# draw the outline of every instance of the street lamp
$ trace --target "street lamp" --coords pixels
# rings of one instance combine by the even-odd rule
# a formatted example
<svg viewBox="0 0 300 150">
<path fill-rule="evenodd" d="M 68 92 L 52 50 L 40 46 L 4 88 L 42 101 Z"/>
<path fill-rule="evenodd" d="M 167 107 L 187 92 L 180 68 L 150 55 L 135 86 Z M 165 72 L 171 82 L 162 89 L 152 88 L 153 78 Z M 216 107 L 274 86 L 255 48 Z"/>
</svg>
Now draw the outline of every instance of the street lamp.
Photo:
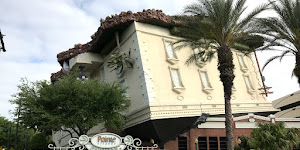
<svg viewBox="0 0 300 150">
<path fill-rule="evenodd" d="M 195 145 L 195 149 L 197 150 L 198 148 L 197 149 L 198 139 L 196 137 L 194 141 Z"/>
</svg>

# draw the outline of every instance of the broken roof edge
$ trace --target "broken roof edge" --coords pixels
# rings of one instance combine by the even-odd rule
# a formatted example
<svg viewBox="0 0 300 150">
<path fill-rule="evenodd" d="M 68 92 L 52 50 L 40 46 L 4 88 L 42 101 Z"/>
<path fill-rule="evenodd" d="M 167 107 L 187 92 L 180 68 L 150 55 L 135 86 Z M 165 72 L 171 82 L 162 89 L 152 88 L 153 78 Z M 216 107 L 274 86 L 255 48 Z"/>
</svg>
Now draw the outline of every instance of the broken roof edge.
<svg viewBox="0 0 300 150">
<path fill-rule="evenodd" d="M 57 54 L 57 61 L 62 65 L 64 61 L 74 57 L 78 55 L 79 54 L 91 51 L 95 52 L 102 48 L 107 40 L 104 36 L 108 36 L 105 33 L 112 30 L 119 28 L 123 26 L 127 26 L 129 23 L 134 21 L 147 23 L 165 27 L 170 27 L 174 24 L 170 16 L 163 13 L 162 10 L 149 9 L 147 10 L 143 10 L 143 12 L 132 13 L 131 11 L 123 12 L 122 12 L 118 15 L 114 15 L 106 17 L 106 19 L 100 19 L 101 25 L 95 33 L 91 36 L 92 40 L 91 41 L 86 43 L 87 44 L 77 44 L 73 47 L 75 48 L 70 48 L 69 50 L 61 52 L 62 53 Z"/>
<path fill-rule="evenodd" d="M 60 71 L 53 73 L 51 73 L 51 78 L 50 76 L 51 83 L 53 83 L 57 81 L 65 75 L 65 73 L 63 69 L 60 70 Z"/>
</svg>

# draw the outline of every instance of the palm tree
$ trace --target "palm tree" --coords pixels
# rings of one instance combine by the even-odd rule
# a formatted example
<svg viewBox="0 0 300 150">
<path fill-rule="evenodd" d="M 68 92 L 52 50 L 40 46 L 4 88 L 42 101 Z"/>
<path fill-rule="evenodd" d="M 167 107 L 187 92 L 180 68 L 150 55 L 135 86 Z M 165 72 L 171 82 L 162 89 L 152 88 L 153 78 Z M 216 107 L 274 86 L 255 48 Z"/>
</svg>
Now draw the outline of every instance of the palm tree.
<svg viewBox="0 0 300 150">
<path fill-rule="evenodd" d="M 300 86 L 300 0 L 278 0 L 278 3 L 271 3 L 272 9 L 279 15 L 276 17 L 262 18 L 258 20 L 259 25 L 258 28 L 263 35 L 265 35 L 265 39 L 267 42 L 267 44 L 259 49 L 264 50 L 276 50 L 283 51 L 281 55 L 275 56 L 270 58 L 264 66 L 263 69 L 271 62 L 276 59 L 282 60 L 283 57 L 288 56 L 296 56 L 296 64 L 293 73 L 298 79 L 298 83 Z"/>
<path fill-rule="evenodd" d="M 249 27 L 251 23 L 254 23 L 254 17 L 261 12 L 266 9 L 266 5 L 260 6 L 243 18 L 240 16 L 244 14 L 246 0 L 238 0 L 235 2 L 232 0 L 198 0 L 198 2 L 191 5 L 186 6 L 184 10 L 184 15 L 174 16 L 175 26 L 172 31 L 172 34 L 185 38 L 173 44 L 180 44 L 175 47 L 180 48 L 188 46 L 192 48 L 201 48 L 199 53 L 192 56 L 190 58 L 187 62 L 189 63 L 196 60 L 209 61 L 216 52 L 218 56 L 218 69 L 220 73 L 220 78 L 223 84 L 224 90 L 226 127 L 227 149 L 232 150 L 233 148 L 232 114 L 230 101 L 232 92 L 233 81 L 235 77 L 234 72 L 233 56 L 230 48 L 234 48 L 244 53 L 250 53 L 250 47 L 258 47 L 254 45 L 249 45 L 241 39 L 245 39 L 246 35 L 250 42 L 252 36 L 251 36 Z M 253 43 L 256 43 L 254 39 Z"/>
<path fill-rule="evenodd" d="M 258 128 L 252 130 L 250 141 L 251 145 L 257 149 L 271 150 L 275 150 L 290 149 L 299 144 L 299 130 L 295 128 L 287 129 L 286 130 L 284 122 L 272 123 L 268 123 L 262 122 L 257 124 Z"/>
</svg>

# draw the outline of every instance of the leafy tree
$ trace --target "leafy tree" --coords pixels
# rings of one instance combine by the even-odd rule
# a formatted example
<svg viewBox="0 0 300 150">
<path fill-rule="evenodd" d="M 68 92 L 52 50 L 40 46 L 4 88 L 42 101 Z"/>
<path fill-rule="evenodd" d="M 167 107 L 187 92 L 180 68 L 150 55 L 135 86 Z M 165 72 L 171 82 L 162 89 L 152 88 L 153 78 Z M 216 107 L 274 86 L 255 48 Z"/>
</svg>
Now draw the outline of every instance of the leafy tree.
<svg viewBox="0 0 300 150">
<path fill-rule="evenodd" d="M 186 38 L 174 43 L 179 44 L 178 48 L 189 46 L 193 49 L 197 48 L 201 48 L 199 53 L 191 56 L 187 62 L 188 64 L 196 60 L 208 61 L 212 59 L 216 52 L 218 56 L 218 69 L 220 73 L 220 78 L 223 84 L 224 90 L 225 108 L 227 149 L 233 150 L 232 114 L 230 98 L 231 100 L 233 81 L 235 77 L 233 59 L 231 48 L 234 48 L 246 54 L 251 52 L 251 48 L 262 46 L 263 41 L 251 34 L 252 30 L 249 28 L 253 22 L 255 16 L 266 9 L 266 5 L 260 6 L 243 18 L 240 17 L 244 14 L 246 0 L 238 0 L 235 2 L 232 0 L 198 0 L 198 2 L 184 8 L 184 15 L 174 17 L 175 23 L 174 29 L 172 30 L 172 34 Z"/>
<path fill-rule="evenodd" d="M 30 82 L 23 78 L 18 88 L 20 92 L 14 96 L 14 98 L 11 103 L 20 105 L 20 123 L 28 127 L 47 133 L 51 133 L 51 130 L 57 131 L 61 130 L 69 132 L 72 136 L 71 132 L 74 131 L 79 136 L 88 132 L 88 130 L 100 123 L 104 123 L 105 127 L 113 129 L 120 129 L 125 122 L 125 116 L 121 113 L 129 107 L 129 101 L 125 94 L 125 90 L 118 84 L 113 83 L 111 84 L 99 81 L 95 79 L 91 80 L 80 80 L 76 79 L 78 73 L 71 73 L 65 76 L 53 85 L 46 81 L 42 81 Z"/>
<path fill-rule="evenodd" d="M 267 42 L 266 46 L 259 48 L 262 50 L 273 50 L 282 51 L 282 54 L 277 56 L 271 57 L 266 63 L 263 68 L 264 69 L 268 64 L 274 60 L 279 59 L 281 61 L 283 57 L 288 56 L 295 56 L 296 60 L 295 69 L 294 67 L 293 74 L 298 78 L 298 82 L 300 86 L 300 0 L 278 0 L 277 3 L 272 3 L 272 9 L 277 13 L 278 17 L 274 17 L 262 18 L 258 19 L 259 24 L 258 28 L 263 35 L 264 35 Z"/>
<path fill-rule="evenodd" d="M 16 125 L 15 123 L 10 121 L 5 118 L 0 116 L 0 146 L 7 148 L 9 142 L 10 148 L 11 148 L 15 146 L 16 136 Z M 24 127 L 20 126 L 18 130 L 18 135 L 17 140 L 18 138 L 18 144 L 16 148 L 14 149 L 24 149 L 27 141 L 26 142 L 26 138 L 31 137 L 34 133 L 35 132 L 31 129 L 28 129 Z"/>
<path fill-rule="evenodd" d="M 285 126 L 284 122 L 272 123 L 268 123 L 262 122 L 257 124 L 258 128 L 254 129 L 253 130 L 251 134 L 251 140 L 250 138 L 251 145 L 257 149 L 270 150 L 277 150 L 288 149 L 286 150 L 293 148 L 293 146 L 297 146 L 299 143 L 299 130 L 294 128 L 290 129 L 286 129 Z"/>
<path fill-rule="evenodd" d="M 52 136 L 48 136 L 44 133 L 38 133 L 36 134 L 31 138 L 30 143 L 28 147 L 30 149 L 48 149 L 48 145 L 53 142 L 52 141 L 50 138 Z"/>
</svg>

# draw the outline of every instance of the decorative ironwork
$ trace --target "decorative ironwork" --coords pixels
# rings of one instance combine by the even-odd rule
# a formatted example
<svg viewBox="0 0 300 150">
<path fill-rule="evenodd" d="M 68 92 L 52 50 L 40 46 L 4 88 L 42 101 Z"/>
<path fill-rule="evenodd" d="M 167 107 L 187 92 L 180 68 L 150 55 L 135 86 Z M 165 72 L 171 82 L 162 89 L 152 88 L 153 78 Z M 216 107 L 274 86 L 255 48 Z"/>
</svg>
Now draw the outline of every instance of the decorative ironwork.
<svg viewBox="0 0 300 150">
<path fill-rule="evenodd" d="M 87 135 L 82 135 L 78 138 L 71 138 L 69 141 L 69 146 L 67 147 L 56 147 L 52 144 L 49 144 L 48 147 L 49 149 L 60 150 L 86 150 L 84 149 L 93 150 L 143 150 L 151 150 L 158 149 L 158 145 L 157 144 L 153 144 L 153 146 L 142 146 L 142 141 L 138 138 L 133 138 L 132 136 L 128 135 L 124 137 L 120 137 L 119 135 L 111 133 L 99 133 L 101 134 L 97 134 L 92 137 L 88 137 Z"/>
</svg>

